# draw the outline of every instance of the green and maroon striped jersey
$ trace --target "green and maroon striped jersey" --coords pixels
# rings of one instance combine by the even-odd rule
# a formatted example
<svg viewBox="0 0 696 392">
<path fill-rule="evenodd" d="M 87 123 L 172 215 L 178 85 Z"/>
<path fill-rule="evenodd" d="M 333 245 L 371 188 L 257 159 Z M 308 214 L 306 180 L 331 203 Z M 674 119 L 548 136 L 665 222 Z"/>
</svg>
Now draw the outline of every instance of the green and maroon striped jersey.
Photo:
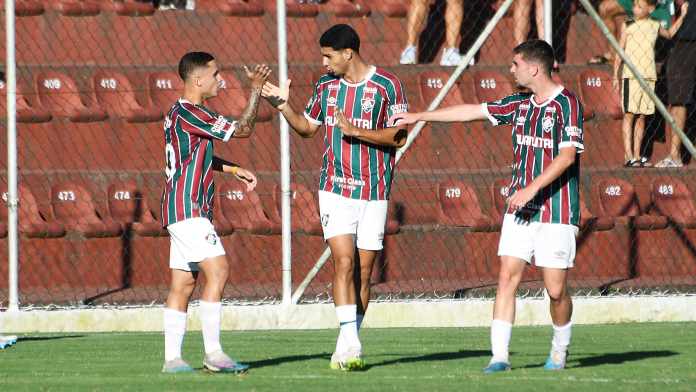
<svg viewBox="0 0 696 392">
<path fill-rule="evenodd" d="M 372 67 L 365 80 L 359 83 L 350 83 L 344 79 L 328 74 L 321 77 L 315 86 L 313 95 L 309 100 L 304 113 L 309 122 L 316 125 L 323 124 L 325 129 L 323 161 L 321 171 L 319 189 L 335 193 L 352 199 L 371 200 L 385 200 L 389 197 L 396 152 L 394 147 L 376 145 L 351 137 L 345 137 L 340 128 L 336 127 L 335 111 L 340 108 L 346 116 L 356 127 L 372 130 L 388 128 L 387 121 L 391 115 L 407 111 L 408 107 L 407 100 L 401 82 L 392 74 L 380 68 Z"/>
<path fill-rule="evenodd" d="M 579 154 L 584 150 L 583 137 L 583 106 L 575 95 L 560 85 L 553 97 L 542 103 L 536 102 L 533 94 L 525 93 L 514 94 L 497 101 L 483 104 L 484 109 L 493 125 L 512 124 L 512 143 L 514 159 L 509 195 L 525 187 L 543 172 L 564 147 L 574 147 Z M 529 215 L 530 221 L 540 222 L 578 225 L 580 218 L 579 183 L 579 170 L 580 158 L 553 182 L 539 192 L 535 198 L 528 203 L 525 213 Z M 514 213 L 508 207 L 507 213 Z"/>
<path fill-rule="evenodd" d="M 165 153 L 166 165 L 165 169 L 166 183 L 161 202 L 161 215 L 162 225 L 166 226 L 189 218 L 202 217 L 212 220 L 212 213 L 214 189 L 212 164 L 213 160 L 213 139 L 228 141 L 237 128 L 237 123 L 213 112 L 201 105 L 194 104 L 182 98 L 173 105 L 164 120 Z"/>
</svg>

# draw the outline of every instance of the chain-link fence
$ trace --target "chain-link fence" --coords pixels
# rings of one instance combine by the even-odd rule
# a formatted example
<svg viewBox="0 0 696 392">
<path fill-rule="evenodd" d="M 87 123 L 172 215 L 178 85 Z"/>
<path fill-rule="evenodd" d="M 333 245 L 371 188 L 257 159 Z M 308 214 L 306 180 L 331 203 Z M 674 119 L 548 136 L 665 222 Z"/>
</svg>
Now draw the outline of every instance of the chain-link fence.
<svg viewBox="0 0 696 392">
<path fill-rule="evenodd" d="M 16 23 L 20 260 L 19 284 L 21 305 L 163 303 L 167 291 L 169 239 L 159 224 L 164 162 L 163 116 L 183 89 L 175 68 L 180 56 L 191 50 L 211 51 L 221 66 L 226 88 L 208 104 L 216 111 L 237 118 L 245 106 L 249 87 L 242 66 L 265 62 L 277 68 L 276 1 L 198 0 L 193 11 L 133 0 L 67 1 L 16 1 Z M 553 41 L 560 67 L 554 77 L 581 98 L 585 109 L 585 150 L 581 159 L 582 218 L 576 265 L 569 277 L 575 291 L 601 294 L 658 288 L 670 291 L 691 291 L 696 283 L 696 176 L 689 156 L 681 150 L 682 168 L 625 167 L 621 93 L 612 86 L 613 73 L 608 42 L 585 12 L 571 0 L 553 0 Z M 396 168 L 384 249 L 372 276 L 374 297 L 393 298 L 489 296 L 495 285 L 499 266 L 496 254 L 512 159 L 509 127 L 476 122 L 427 125 Z M 446 82 L 459 58 L 474 42 L 499 5 L 492 1 L 367 1 L 330 0 L 317 4 L 307 1 L 287 1 L 288 73 L 292 83 L 290 102 L 297 111 L 303 108 L 322 72 L 318 38 L 325 29 L 338 22 L 351 24 L 361 36 L 363 58 L 394 73 L 405 86 L 411 111 L 425 109 Z M 281 294 L 280 144 L 278 115 L 262 101 L 254 135 L 216 144 L 216 155 L 251 169 L 259 176 L 259 188 L 248 194 L 236 179 L 216 173 L 215 226 L 226 248 L 231 271 L 224 298 L 245 301 L 275 301 Z M 516 90 L 508 69 L 516 41 L 539 34 L 534 2 L 516 1 L 444 100 L 443 105 L 488 102 Z M 304 278 L 324 249 L 316 195 L 325 142 L 322 133 L 311 139 L 291 136 L 292 226 L 292 274 L 295 284 Z M 655 164 L 670 153 L 671 132 L 658 113 L 648 116 L 639 154 Z M 329 261 L 308 287 L 302 300 L 330 299 L 333 268 Z M 7 301 L 7 208 L 0 211 L 0 301 Z M 667 102 L 665 63 L 673 44 L 661 38 L 657 45 L 657 93 Z M 5 101 L 3 96 L 0 172 L 0 186 L 7 188 Z M 523 278 L 523 287 L 533 293 L 542 285 L 540 271 L 529 267 Z M 693 130 L 696 117 L 688 106 L 685 131 Z M 607 15 L 619 23 L 625 15 Z"/>
</svg>

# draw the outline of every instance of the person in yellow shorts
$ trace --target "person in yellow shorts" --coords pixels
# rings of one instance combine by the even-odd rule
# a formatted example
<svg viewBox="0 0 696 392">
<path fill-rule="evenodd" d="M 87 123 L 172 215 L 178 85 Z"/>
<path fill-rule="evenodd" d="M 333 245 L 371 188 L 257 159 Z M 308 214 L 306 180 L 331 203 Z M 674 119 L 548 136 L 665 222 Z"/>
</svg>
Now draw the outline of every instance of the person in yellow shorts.
<svg viewBox="0 0 696 392">
<path fill-rule="evenodd" d="M 657 5 L 657 0 L 639 0 L 634 2 L 633 9 L 634 20 L 628 21 L 622 26 L 620 44 L 629 59 L 636 67 L 639 73 L 648 83 L 650 89 L 654 92 L 656 77 L 655 54 L 655 45 L 658 35 L 670 39 L 674 36 L 681 26 L 688 7 L 687 1 L 682 6 L 681 15 L 667 31 L 659 22 L 649 17 Z M 645 126 L 645 116 L 655 113 L 655 106 L 648 93 L 641 88 L 635 75 L 629 70 L 620 57 L 616 55 L 614 63 L 614 76 L 613 85 L 615 89 L 619 90 L 619 70 L 622 70 L 622 85 L 623 109 L 624 113 L 622 129 L 626 167 L 643 167 L 650 166 L 648 159 L 641 154 L 641 147 Z"/>
</svg>

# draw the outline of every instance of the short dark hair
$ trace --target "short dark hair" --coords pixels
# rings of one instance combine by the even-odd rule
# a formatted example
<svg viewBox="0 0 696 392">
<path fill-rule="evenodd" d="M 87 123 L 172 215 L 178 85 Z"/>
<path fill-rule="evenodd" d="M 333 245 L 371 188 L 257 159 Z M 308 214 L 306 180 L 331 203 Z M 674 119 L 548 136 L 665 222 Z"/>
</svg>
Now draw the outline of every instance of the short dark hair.
<svg viewBox="0 0 696 392">
<path fill-rule="evenodd" d="M 216 59 L 209 53 L 205 52 L 189 52 L 184 55 L 180 60 L 178 67 L 178 73 L 182 80 L 186 81 L 190 74 L 197 68 L 202 67 L 206 67 L 209 62 Z"/>
<path fill-rule="evenodd" d="M 535 39 L 533 40 L 529 40 L 522 43 L 513 49 L 513 54 L 521 54 L 524 59 L 528 61 L 534 61 L 540 63 L 549 75 L 552 70 L 554 62 L 554 52 L 552 47 L 544 40 Z"/>
<path fill-rule="evenodd" d="M 351 49 L 357 53 L 359 53 L 360 43 L 360 39 L 357 33 L 350 25 L 344 24 L 336 24 L 324 32 L 320 38 L 319 43 L 321 47 L 330 47 L 335 50 Z"/>
<path fill-rule="evenodd" d="M 658 1 L 656 0 L 646 0 L 646 2 L 649 6 L 653 6 L 653 7 L 657 6 Z"/>
</svg>

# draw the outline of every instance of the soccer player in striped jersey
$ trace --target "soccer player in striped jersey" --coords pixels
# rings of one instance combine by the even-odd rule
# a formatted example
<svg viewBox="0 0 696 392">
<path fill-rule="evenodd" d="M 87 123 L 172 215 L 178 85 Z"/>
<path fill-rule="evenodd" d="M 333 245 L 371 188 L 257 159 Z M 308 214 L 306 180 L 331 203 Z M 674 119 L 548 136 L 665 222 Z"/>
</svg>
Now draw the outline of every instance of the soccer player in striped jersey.
<svg viewBox="0 0 696 392">
<path fill-rule="evenodd" d="M 396 148 L 405 144 L 407 133 L 405 127 L 390 127 L 387 121 L 390 116 L 407 110 L 407 102 L 401 82 L 392 74 L 383 69 L 366 63 L 359 54 L 360 39 L 352 27 L 341 23 L 328 29 L 319 40 L 322 61 L 327 73 L 319 79 L 303 113 L 297 112 L 288 102 L 290 80 L 281 88 L 266 82 L 262 93 L 282 114 L 301 137 L 312 137 L 324 126 L 324 157 L 319 180 L 319 205 L 324 237 L 330 247 L 335 268 L 333 295 L 340 330 L 331 364 L 333 369 L 356 370 L 364 367 L 358 331 L 368 305 L 370 291 L 369 280 L 376 255 L 383 247 L 384 230 L 387 217 L 387 205 L 394 168 Z M 358 250 L 359 266 L 355 260 L 356 246 Z M 359 269 L 359 274 L 354 274 L 354 269 Z"/>
<path fill-rule="evenodd" d="M 519 85 L 528 89 L 531 93 L 517 93 L 493 102 L 476 105 L 458 105 L 429 112 L 399 114 L 389 120 L 409 124 L 419 121 L 467 121 L 489 119 L 493 125 L 512 124 L 511 135 L 514 158 L 512 174 L 498 252 L 501 263 L 491 331 L 491 341 L 493 357 L 484 372 L 491 373 L 510 369 L 508 349 L 515 312 L 515 293 L 525 267 L 534 256 L 536 265 L 543 270 L 544 283 L 550 299 L 550 310 L 553 326 L 552 348 L 544 368 L 551 370 L 564 369 L 571 335 L 572 302 L 567 290 L 567 270 L 573 266 L 580 215 L 579 198 L 579 155 L 583 150 L 583 111 L 581 103 L 573 93 L 552 80 L 551 73 L 554 60 L 552 47 L 543 40 L 530 40 L 515 47 L 510 70 Z"/>
<path fill-rule="evenodd" d="M 186 328 L 188 302 L 195 287 L 198 271 L 202 271 L 206 281 L 201 295 L 199 312 L 205 351 L 204 368 L 213 372 L 243 372 L 249 367 L 232 359 L 223 352 L 219 339 L 221 323 L 221 296 L 228 277 L 228 266 L 223 247 L 212 223 L 212 214 L 214 190 L 213 170 L 229 173 L 247 184 L 247 190 L 253 190 L 257 181 L 254 173 L 213 155 L 213 140 L 229 141 L 231 137 L 248 137 L 253 131 L 262 87 L 271 71 L 266 65 L 257 65 L 252 71 L 244 67 L 251 84 L 251 94 L 244 112 L 238 120 L 231 120 L 215 113 L 203 106 L 207 99 L 216 96 L 223 79 L 213 55 L 202 52 L 192 52 L 184 55 L 179 62 L 179 74 L 184 82 L 183 96 L 171 107 L 164 120 L 165 158 L 166 183 L 162 198 L 162 225 L 167 228 L 171 239 L 170 254 L 171 284 L 164 314 L 165 358 L 163 373 L 191 372 L 193 368 L 181 358 L 181 348 Z"/>
</svg>

